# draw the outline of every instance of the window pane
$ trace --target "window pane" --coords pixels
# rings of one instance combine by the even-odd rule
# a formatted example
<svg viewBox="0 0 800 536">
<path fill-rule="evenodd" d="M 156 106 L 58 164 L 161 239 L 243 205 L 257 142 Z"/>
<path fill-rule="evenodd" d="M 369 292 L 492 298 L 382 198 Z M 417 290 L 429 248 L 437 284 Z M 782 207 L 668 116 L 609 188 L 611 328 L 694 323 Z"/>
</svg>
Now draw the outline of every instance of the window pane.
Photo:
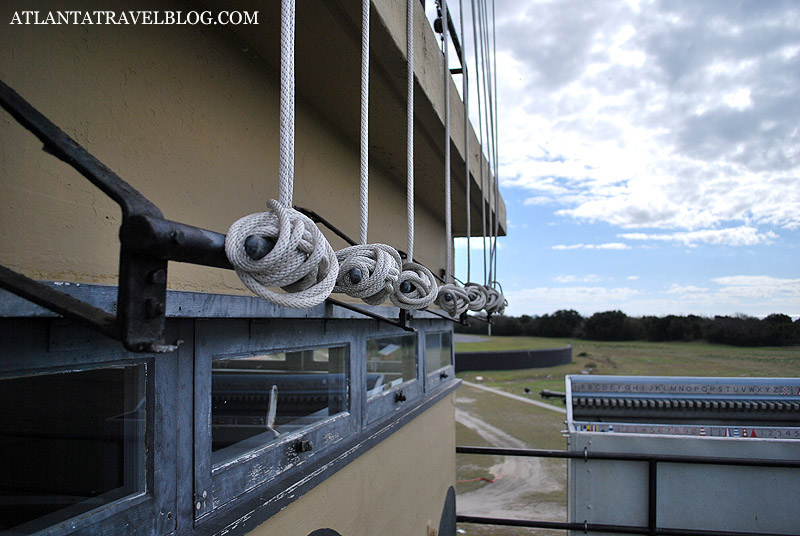
<svg viewBox="0 0 800 536">
<path fill-rule="evenodd" d="M 425 354 L 426 372 L 430 373 L 436 370 L 447 366 L 451 364 L 451 333 L 448 331 L 444 332 L 426 333 L 426 347 Z"/>
<path fill-rule="evenodd" d="M 367 390 L 369 396 L 373 396 L 398 385 L 416 378 L 416 335 L 401 335 L 390 337 L 367 339 Z"/>
<path fill-rule="evenodd" d="M 14 529 L 14 533 L 32 533 L 130 494 L 145 491 L 146 368 L 144 364 L 13 378 L 0 380 L 0 530 Z"/>
<path fill-rule="evenodd" d="M 348 394 L 346 374 L 347 346 L 337 346 L 298 351 L 290 351 L 216 360 L 212 360 L 212 458 L 214 464 L 233 458 L 286 434 L 348 410 Z"/>
</svg>

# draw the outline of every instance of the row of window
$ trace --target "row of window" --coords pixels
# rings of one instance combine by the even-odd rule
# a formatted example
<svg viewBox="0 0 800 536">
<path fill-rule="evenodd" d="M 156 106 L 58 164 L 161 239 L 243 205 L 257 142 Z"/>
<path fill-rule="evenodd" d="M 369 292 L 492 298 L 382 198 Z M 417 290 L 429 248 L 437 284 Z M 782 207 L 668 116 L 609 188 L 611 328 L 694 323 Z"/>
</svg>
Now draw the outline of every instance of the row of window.
<svg viewBox="0 0 800 536">
<path fill-rule="evenodd" d="M 294 468 L 345 447 L 360 435 L 399 415 L 443 387 L 452 375 L 452 331 L 444 320 L 414 320 L 415 334 L 371 320 L 309 320 L 177 319 L 168 323 L 169 334 L 185 341 L 176 353 L 160 355 L 129 354 L 113 341 L 60 320 L 8 319 L 0 321 L 0 530 L 24 534 L 48 528 L 55 534 L 103 524 L 106 528 L 138 521 L 152 534 L 183 533 L 207 520 L 221 517 L 252 490 L 283 489 L 298 479 Z"/>
</svg>

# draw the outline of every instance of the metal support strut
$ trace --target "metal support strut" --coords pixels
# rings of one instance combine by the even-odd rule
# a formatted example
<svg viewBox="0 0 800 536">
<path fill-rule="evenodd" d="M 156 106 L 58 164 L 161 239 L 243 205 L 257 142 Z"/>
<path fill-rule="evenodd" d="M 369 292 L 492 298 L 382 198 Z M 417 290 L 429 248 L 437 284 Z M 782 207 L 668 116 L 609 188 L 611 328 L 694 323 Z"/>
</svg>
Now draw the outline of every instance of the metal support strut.
<svg viewBox="0 0 800 536">
<path fill-rule="evenodd" d="M 161 353 L 175 350 L 180 341 L 170 344 L 164 342 L 168 261 L 177 261 L 218 268 L 233 269 L 224 251 L 225 235 L 220 233 L 165 219 L 161 211 L 138 191 L 97 159 L 4 83 L 0 80 L 0 105 L 18 122 L 43 142 L 43 150 L 70 165 L 119 205 L 123 214 L 119 232 L 120 246 L 118 295 L 116 316 L 0 265 L 0 287 L 61 315 L 81 323 L 113 339 L 120 340 L 128 351 Z M 415 331 L 406 325 L 405 318 L 395 321 L 356 306 L 328 298 L 328 303 L 354 311 L 409 331 Z M 314 221 L 324 221 L 314 213 Z M 343 232 L 339 235 L 349 241 Z"/>
</svg>

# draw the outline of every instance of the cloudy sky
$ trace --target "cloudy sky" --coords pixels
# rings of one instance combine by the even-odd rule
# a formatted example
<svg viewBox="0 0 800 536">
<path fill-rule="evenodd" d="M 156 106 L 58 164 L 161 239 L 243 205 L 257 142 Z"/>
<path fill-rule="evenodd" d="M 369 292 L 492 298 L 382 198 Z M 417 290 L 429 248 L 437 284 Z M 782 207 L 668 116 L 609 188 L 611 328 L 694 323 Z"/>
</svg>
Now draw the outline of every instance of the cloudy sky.
<svg viewBox="0 0 800 536">
<path fill-rule="evenodd" d="M 735 1 L 496 0 L 496 11 L 501 191 L 507 206 L 509 236 L 500 240 L 497 275 L 509 300 L 508 314 L 542 314 L 572 308 L 585 315 L 618 308 L 633 316 L 648 314 L 745 314 L 757 316 L 778 312 L 800 317 L 800 2 L 771 0 Z M 482 252 L 474 241 L 471 279 L 483 281 Z M 457 277 L 466 280 L 466 249 L 463 241 L 456 246 Z M 469 12 L 465 16 L 468 56 L 474 51 Z"/>
</svg>

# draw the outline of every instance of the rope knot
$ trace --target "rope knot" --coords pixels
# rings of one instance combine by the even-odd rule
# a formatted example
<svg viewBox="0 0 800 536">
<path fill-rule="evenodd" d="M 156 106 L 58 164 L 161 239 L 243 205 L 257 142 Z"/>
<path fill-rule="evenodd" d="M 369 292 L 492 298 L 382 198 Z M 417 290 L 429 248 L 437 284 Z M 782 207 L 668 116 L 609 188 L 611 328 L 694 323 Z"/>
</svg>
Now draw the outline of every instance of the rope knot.
<svg viewBox="0 0 800 536">
<path fill-rule="evenodd" d="M 466 290 L 454 284 L 446 284 L 439 287 L 436 303 L 440 307 L 452 317 L 459 317 L 467 310 L 469 303 L 469 299 Z"/>
<path fill-rule="evenodd" d="M 348 247 L 336 252 L 336 256 L 339 266 L 339 274 L 333 291 L 343 293 L 353 297 L 358 298 L 371 305 L 378 305 L 382 303 L 391 295 L 395 293 L 398 287 L 402 263 L 399 253 L 393 248 L 384 244 L 369 244 Z"/>
<path fill-rule="evenodd" d="M 412 309 L 416 310 L 423 309 L 431 305 L 436 299 L 438 290 L 436 282 L 430 270 L 424 266 L 415 262 L 409 262 L 404 264 L 399 277 L 399 281 L 398 290 L 393 293 L 390 297 L 393 304 L 403 309 Z"/>
<path fill-rule="evenodd" d="M 484 308 L 488 300 L 488 294 L 485 288 L 481 285 L 476 283 L 468 282 L 465 286 L 469 302 L 468 308 L 472 311 L 479 311 Z"/>
<path fill-rule="evenodd" d="M 495 289 L 487 286 L 484 286 L 488 295 L 488 299 L 485 308 L 488 314 L 503 314 L 505 308 L 507 304 L 507 302 L 503 294 Z"/>
<path fill-rule="evenodd" d="M 273 303 L 287 307 L 302 308 L 311 307 L 323 302 L 333 290 L 339 268 L 334 251 L 319 229 L 310 219 L 293 209 L 274 200 L 268 200 L 269 211 L 248 215 L 231 224 L 225 240 L 226 255 L 242 281 L 252 292 Z M 272 291 L 269 287 L 280 287 L 289 294 Z"/>
</svg>

